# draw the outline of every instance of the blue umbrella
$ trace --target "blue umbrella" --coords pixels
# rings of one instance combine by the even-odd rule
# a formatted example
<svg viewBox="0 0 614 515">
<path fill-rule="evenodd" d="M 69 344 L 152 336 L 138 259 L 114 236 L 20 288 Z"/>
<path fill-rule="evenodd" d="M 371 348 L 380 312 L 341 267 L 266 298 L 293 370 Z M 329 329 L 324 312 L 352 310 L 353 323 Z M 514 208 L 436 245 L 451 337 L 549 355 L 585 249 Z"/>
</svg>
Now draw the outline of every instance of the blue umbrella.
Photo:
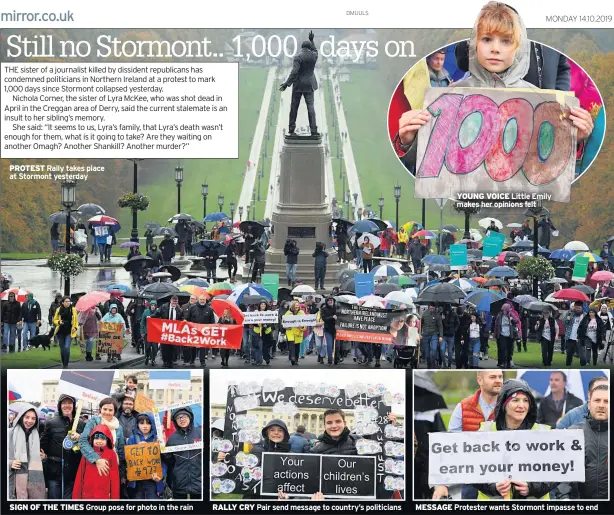
<svg viewBox="0 0 614 515">
<path fill-rule="evenodd" d="M 449 259 L 446 256 L 434 254 L 429 254 L 429 255 L 425 257 L 422 261 L 430 265 L 437 264 L 449 265 L 450 263 Z"/>
<path fill-rule="evenodd" d="M 125 293 L 126 292 L 130 291 L 131 289 L 130 287 L 123 284 L 112 284 L 108 286 L 107 285 L 106 291 L 120 290 L 121 291 Z"/>
<path fill-rule="evenodd" d="M 565 249 L 558 249 L 554 251 L 549 255 L 549 259 L 554 260 L 569 261 L 576 255 L 573 251 Z"/>
<path fill-rule="evenodd" d="M 230 218 L 228 215 L 222 212 L 214 212 L 209 214 L 205 217 L 203 221 L 204 223 L 211 222 L 216 222 L 225 220 Z"/>
<path fill-rule="evenodd" d="M 488 271 L 485 275 L 485 277 L 517 277 L 518 273 L 513 269 L 507 266 L 498 266 Z"/>
<path fill-rule="evenodd" d="M 245 295 L 260 295 L 267 298 L 268 300 L 272 300 L 272 296 L 270 292 L 263 287 L 262 285 L 254 283 L 248 283 L 248 284 L 239 286 L 231 293 L 227 299 L 230 302 L 237 304 L 241 303 L 242 299 Z"/>
<path fill-rule="evenodd" d="M 373 222 L 369 220 L 362 219 L 355 223 L 348 231 L 348 233 L 364 233 L 377 232 L 381 229 Z"/>
<path fill-rule="evenodd" d="M 494 291 L 479 289 L 468 294 L 466 298 L 462 301 L 465 303 L 470 303 L 476 306 L 477 311 L 481 311 L 490 312 L 490 304 L 498 300 L 501 300 L 504 296 Z"/>
<path fill-rule="evenodd" d="M 378 265 L 372 269 L 370 273 L 374 278 L 385 277 L 391 277 L 401 275 L 401 271 L 393 266 L 389 265 Z"/>
</svg>

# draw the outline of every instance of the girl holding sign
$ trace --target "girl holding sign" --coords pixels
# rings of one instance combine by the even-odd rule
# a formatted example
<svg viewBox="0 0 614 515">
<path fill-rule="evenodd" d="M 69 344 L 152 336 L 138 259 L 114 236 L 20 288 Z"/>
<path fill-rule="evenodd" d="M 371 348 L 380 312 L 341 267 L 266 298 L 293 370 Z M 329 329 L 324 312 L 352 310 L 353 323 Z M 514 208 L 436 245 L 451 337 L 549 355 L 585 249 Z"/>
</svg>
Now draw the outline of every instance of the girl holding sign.
<svg viewBox="0 0 614 515">
<path fill-rule="evenodd" d="M 137 420 L 137 424 L 133 432 L 126 442 L 126 446 L 133 445 L 137 445 L 141 443 L 148 443 L 157 442 L 158 440 L 154 417 L 152 413 L 145 412 L 138 415 Z M 132 490 L 130 498 L 137 499 L 146 499 L 153 500 L 158 499 L 158 486 L 163 478 L 159 477 L 154 471 L 150 479 L 145 479 L 128 482 L 128 488 Z"/>
<path fill-rule="evenodd" d="M 117 324 L 121 324 L 122 332 L 122 340 L 125 335 L 125 330 L 124 319 L 119 313 L 119 307 L 115 304 L 110 304 L 109 308 L 109 312 L 102 317 L 102 322 L 105 322 Z M 107 362 L 116 362 L 118 358 L 118 354 L 112 350 L 108 355 Z"/>
</svg>

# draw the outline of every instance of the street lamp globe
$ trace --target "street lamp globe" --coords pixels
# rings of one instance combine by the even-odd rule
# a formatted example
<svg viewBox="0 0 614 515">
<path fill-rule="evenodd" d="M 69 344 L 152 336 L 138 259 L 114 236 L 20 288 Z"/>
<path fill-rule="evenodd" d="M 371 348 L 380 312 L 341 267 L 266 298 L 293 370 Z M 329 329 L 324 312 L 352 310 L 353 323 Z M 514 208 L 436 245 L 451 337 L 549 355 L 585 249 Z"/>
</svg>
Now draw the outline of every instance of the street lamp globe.
<svg viewBox="0 0 614 515">
<path fill-rule="evenodd" d="M 401 186 L 398 184 L 394 186 L 394 196 L 397 201 L 400 199 L 401 195 Z"/>
<path fill-rule="evenodd" d="M 62 205 L 68 209 L 75 205 L 76 201 L 76 181 L 63 181 L 61 184 L 61 193 Z"/>
<path fill-rule="evenodd" d="M 384 197 L 382 196 L 380 196 L 378 200 L 378 205 L 380 208 L 384 206 Z"/>
<path fill-rule="evenodd" d="M 175 179 L 178 184 L 182 184 L 181 183 L 183 180 L 183 168 L 178 166 L 178 167 L 175 168 Z"/>
<path fill-rule="evenodd" d="M 208 184 L 203 184 L 202 186 L 201 193 L 202 191 L 202 196 L 206 198 L 208 195 Z"/>
<path fill-rule="evenodd" d="M 221 211 L 223 207 L 224 203 L 224 195 L 220 194 L 219 196 L 218 194 L 218 203 L 220 210 Z"/>
<path fill-rule="evenodd" d="M 346 204 L 349 203 L 350 199 L 349 198 L 349 193 L 346 189 L 345 194 L 344 201 Z"/>
<path fill-rule="evenodd" d="M 239 214 L 241 218 L 242 218 L 244 210 L 243 206 L 239 206 L 238 209 Z"/>
<path fill-rule="evenodd" d="M 235 205 L 234 201 L 231 201 L 229 205 L 231 213 L 233 213 L 235 210 Z"/>
</svg>

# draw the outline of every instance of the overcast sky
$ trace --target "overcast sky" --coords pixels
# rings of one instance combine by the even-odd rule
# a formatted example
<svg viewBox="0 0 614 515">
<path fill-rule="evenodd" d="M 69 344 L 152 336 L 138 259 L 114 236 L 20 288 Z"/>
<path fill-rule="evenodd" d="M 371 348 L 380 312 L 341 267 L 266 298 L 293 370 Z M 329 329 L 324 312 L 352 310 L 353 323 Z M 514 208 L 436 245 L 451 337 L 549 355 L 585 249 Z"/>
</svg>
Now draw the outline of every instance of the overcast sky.
<svg viewBox="0 0 614 515">
<path fill-rule="evenodd" d="M 226 403 L 227 392 L 229 381 L 234 383 L 255 381 L 261 384 L 265 378 L 270 380 L 281 379 L 288 386 L 293 386 L 299 382 L 317 384 L 322 382 L 335 385 L 342 389 L 348 384 L 358 382 L 375 384 L 380 383 L 384 384 L 392 394 L 399 393 L 405 395 L 405 386 L 406 372 L 402 370 L 377 370 L 373 369 L 363 370 L 337 370 L 328 367 L 324 369 L 295 369 L 282 370 L 278 369 L 264 370 L 241 370 L 240 375 L 231 370 L 210 370 L 210 393 L 211 403 L 215 404 Z M 405 405 L 394 405 L 394 413 L 405 415 Z"/>
</svg>

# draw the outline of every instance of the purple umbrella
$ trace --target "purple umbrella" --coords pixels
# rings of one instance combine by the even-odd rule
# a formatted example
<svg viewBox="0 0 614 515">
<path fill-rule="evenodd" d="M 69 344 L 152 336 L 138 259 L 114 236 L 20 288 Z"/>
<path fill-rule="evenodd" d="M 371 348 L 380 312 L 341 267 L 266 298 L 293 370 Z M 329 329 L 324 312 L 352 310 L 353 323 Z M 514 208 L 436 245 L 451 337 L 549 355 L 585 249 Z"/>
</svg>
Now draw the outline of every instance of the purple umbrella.
<svg viewBox="0 0 614 515">
<path fill-rule="evenodd" d="M 120 243 L 120 248 L 124 248 L 139 247 L 140 245 L 140 243 L 136 242 L 128 241 L 130 242 L 125 242 L 121 244 Z"/>
</svg>

